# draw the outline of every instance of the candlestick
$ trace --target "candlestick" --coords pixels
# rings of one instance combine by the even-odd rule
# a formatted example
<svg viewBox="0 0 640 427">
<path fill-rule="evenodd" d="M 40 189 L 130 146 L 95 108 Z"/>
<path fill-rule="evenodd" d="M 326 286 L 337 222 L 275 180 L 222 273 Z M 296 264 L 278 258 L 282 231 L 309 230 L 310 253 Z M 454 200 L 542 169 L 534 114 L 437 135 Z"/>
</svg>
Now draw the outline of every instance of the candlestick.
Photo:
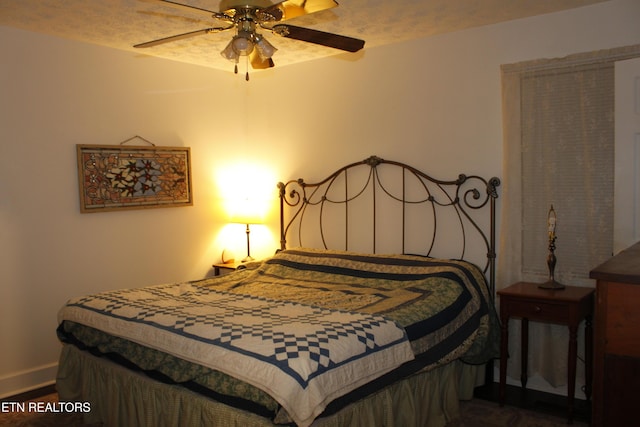
<svg viewBox="0 0 640 427">
<path fill-rule="evenodd" d="M 548 214 L 548 222 L 549 253 L 547 257 L 547 264 L 549 272 L 549 280 L 543 284 L 539 285 L 539 287 L 545 289 L 560 290 L 565 289 L 565 286 L 556 281 L 555 278 L 554 272 L 557 260 L 555 254 L 556 231 L 557 220 L 556 213 L 552 204 Z"/>
<path fill-rule="evenodd" d="M 555 238 L 555 234 L 556 222 L 557 220 L 555 211 L 553 207 L 553 205 L 552 204 L 549 212 L 548 215 L 548 224 L 549 238 L 550 240 L 554 238 Z"/>
</svg>

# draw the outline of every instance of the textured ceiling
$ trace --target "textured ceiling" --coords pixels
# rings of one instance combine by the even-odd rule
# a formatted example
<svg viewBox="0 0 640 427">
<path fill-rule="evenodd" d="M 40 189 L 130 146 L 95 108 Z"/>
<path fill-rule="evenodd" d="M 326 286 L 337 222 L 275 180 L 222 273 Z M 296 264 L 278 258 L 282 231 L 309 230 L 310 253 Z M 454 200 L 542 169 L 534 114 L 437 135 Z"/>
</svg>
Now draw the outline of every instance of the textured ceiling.
<svg viewBox="0 0 640 427">
<path fill-rule="evenodd" d="M 229 71 L 232 65 L 218 54 L 233 35 L 232 31 L 195 37 L 145 49 L 134 49 L 132 45 L 164 37 L 219 25 L 219 22 L 197 13 L 192 13 L 149 1 L 133 0 L 0 0 L 0 25 L 17 28 L 133 52 L 137 55 L 150 55 Z M 339 7 L 290 20 L 292 24 L 366 40 L 365 49 L 438 34 L 599 3 L 606 0 L 339 0 Z M 277 67 L 334 55 L 356 58 L 362 53 L 350 54 L 333 49 L 284 38 L 262 30 L 272 44 L 279 49 L 273 58 Z M 176 0 L 182 3 L 214 11 L 219 10 L 220 0 Z M 240 4 L 251 3 L 251 0 L 238 0 Z"/>
</svg>

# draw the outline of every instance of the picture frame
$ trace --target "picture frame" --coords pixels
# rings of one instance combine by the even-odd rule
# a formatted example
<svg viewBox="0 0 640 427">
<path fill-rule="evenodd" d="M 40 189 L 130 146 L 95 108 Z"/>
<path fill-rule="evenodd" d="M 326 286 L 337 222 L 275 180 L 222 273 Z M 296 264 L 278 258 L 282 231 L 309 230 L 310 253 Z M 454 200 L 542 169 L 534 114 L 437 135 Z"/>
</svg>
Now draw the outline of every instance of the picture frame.
<svg viewBox="0 0 640 427">
<path fill-rule="evenodd" d="M 89 145 L 77 144 L 78 176 L 80 200 L 80 212 L 87 213 L 123 210 L 189 206 L 193 205 L 191 170 L 191 155 L 189 147 L 134 146 L 110 145 Z"/>
</svg>

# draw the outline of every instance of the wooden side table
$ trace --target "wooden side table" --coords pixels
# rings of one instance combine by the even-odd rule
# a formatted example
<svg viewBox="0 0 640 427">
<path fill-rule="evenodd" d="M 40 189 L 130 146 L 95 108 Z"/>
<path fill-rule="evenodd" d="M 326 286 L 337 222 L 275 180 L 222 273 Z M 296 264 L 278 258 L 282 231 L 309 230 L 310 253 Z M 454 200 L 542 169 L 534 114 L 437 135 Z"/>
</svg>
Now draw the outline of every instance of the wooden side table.
<svg viewBox="0 0 640 427">
<path fill-rule="evenodd" d="M 212 266 L 214 270 L 214 276 L 220 276 L 223 270 L 230 272 L 235 271 L 243 264 L 240 262 L 230 262 L 228 263 L 216 263 L 212 264 Z"/>
<path fill-rule="evenodd" d="M 522 319 L 521 344 L 521 379 L 522 387 L 526 389 L 527 377 L 528 351 L 528 320 L 564 324 L 569 327 L 568 375 L 568 423 L 573 422 L 577 353 L 577 334 L 579 323 L 586 318 L 585 337 L 585 378 L 586 382 L 585 393 L 589 400 L 591 391 L 593 338 L 592 320 L 594 300 L 594 288 L 567 286 L 562 290 L 551 290 L 539 288 L 537 283 L 519 282 L 497 292 L 500 298 L 501 338 L 499 397 L 500 404 L 504 405 L 506 384 L 506 372 L 508 353 L 508 322 L 511 317 L 518 317 Z"/>
</svg>

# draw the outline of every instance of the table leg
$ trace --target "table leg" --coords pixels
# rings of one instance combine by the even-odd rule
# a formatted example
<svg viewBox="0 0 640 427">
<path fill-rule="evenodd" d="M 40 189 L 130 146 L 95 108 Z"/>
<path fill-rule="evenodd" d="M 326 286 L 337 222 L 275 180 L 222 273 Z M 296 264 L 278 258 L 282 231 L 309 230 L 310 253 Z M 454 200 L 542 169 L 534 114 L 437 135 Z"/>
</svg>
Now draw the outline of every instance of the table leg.
<svg viewBox="0 0 640 427">
<path fill-rule="evenodd" d="M 522 318 L 521 323 L 521 384 L 523 389 L 525 389 L 528 379 L 528 350 L 529 320 L 526 318 Z"/>
<path fill-rule="evenodd" d="M 572 424 L 573 420 L 575 387 L 576 377 L 577 347 L 577 325 L 569 325 L 569 340 L 568 363 L 568 423 Z"/>
<path fill-rule="evenodd" d="M 587 315 L 585 323 L 585 389 L 584 391 L 588 402 L 591 397 L 593 374 L 593 336 L 592 317 Z"/>
<path fill-rule="evenodd" d="M 506 387 L 506 372 L 507 368 L 508 348 L 508 317 L 503 315 L 501 318 L 501 339 L 500 362 L 499 394 L 499 400 L 500 406 L 503 406 L 505 401 Z"/>
</svg>

